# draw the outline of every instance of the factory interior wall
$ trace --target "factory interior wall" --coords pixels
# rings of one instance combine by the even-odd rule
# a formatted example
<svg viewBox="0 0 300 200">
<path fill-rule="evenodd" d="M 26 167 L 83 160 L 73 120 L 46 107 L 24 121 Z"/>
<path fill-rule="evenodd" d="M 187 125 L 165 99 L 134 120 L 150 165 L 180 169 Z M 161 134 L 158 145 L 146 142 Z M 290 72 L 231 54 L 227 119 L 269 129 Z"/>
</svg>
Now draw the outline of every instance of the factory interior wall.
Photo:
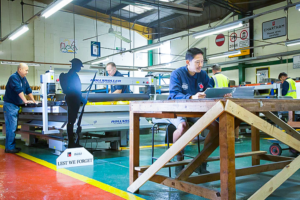
<svg viewBox="0 0 300 200">
<path fill-rule="evenodd" d="M 254 46 L 278 42 L 286 40 L 286 36 L 266 40 L 262 40 L 262 24 L 263 22 L 287 16 L 286 15 L 285 11 L 281 10 L 276 12 L 270 13 L 254 19 Z M 223 32 L 225 38 L 225 42 L 223 46 L 219 47 L 215 44 L 216 35 L 210 36 L 205 38 L 198 44 L 194 47 L 207 49 L 207 55 L 215 54 L 228 51 L 228 32 Z M 298 39 L 299 37 L 300 28 L 297 21 L 300 16 L 300 12 L 295 9 L 295 7 L 291 7 L 289 10 L 288 19 L 288 30 L 287 32 L 289 40 Z M 283 43 L 279 45 L 272 45 L 264 47 L 255 48 L 253 52 L 255 56 L 260 56 L 283 52 L 291 51 L 299 49 L 299 46 L 286 47 Z M 171 54 L 177 55 L 189 48 L 196 40 L 191 36 L 171 41 Z M 294 79 L 300 71 L 300 69 L 293 69 L 293 63 L 286 64 L 270 65 L 270 78 L 277 78 L 279 73 L 284 71 L 291 75 Z M 239 80 L 238 70 L 236 69 L 226 71 L 227 68 L 239 65 L 237 64 L 223 66 L 224 70 L 223 73 L 236 83 L 238 86 Z M 246 66 L 245 73 L 245 80 L 256 84 L 256 67 L 252 67 Z M 286 5 L 286 2 L 282 2 L 274 5 L 255 10 L 254 9 L 254 14 L 260 13 Z M 183 60 L 183 61 L 172 63 L 170 68 L 177 68 L 185 65 L 184 55 L 177 60 Z M 221 58 L 208 61 L 208 64 L 228 61 L 238 58 Z M 160 39 L 161 41 L 188 33 L 186 30 Z M 249 62 L 247 64 L 279 60 L 277 57 L 268 59 Z M 208 24 L 191 29 L 190 31 L 199 31 L 208 28 Z M 224 24 L 238 19 L 236 15 L 235 17 L 230 17 Z M 154 56 L 155 65 L 159 63 L 159 59 L 158 56 Z M 286 56 L 281 59 L 291 58 L 294 56 Z M 217 22 L 215 22 L 211 24 L 212 28 Z M 293 3 L 300 2 L 300 1 L 293 1 Z M 210 77 L 213 73 L 209 73 Z M 257 68 L 264 67 L 262 66 Z"/>
<path fill-rule="evenodd" d="M 15 40 L 14 41 L 6 40 L 0 45 L 0 58 L 10 60 L 19 60 L 41 62 L 70 64 L 70 60 L 74 59 L 74 53 L 62 53 L 60 50 L 60 42 L 63 40 L 74 40 L 74 27 L 75 29 L 75 36 L 76 46 L 78 50 L 75 56 L 84 62 L 92 60 L 96 58 L 91 56 L 91 41 L 97 41 L 96 38 L 83 41 L 83 39 L 96 36 L 96 20 L 70 13 L 59 11 L 46 19 L 41 17 L 34 20 L 29 26 L 29 31 Z M 2 23 L 2 35 L 6 35 L 12 31 L 21 24 L 21 6 L 19 2 L 1 1 Z M 109 55 L 118 51 L 112 49 L 119 47 L 126 48 L 126 50 L 130 49 L 130 44 L 124 42 L 112 35 L 107 34 L 111 24 L 109 24 L 99 21 L 97 22 L 98 35 L 106 34 L 98 37 L 98 40 L 101 44 L 101 56 Z M 105 65 L 108 62 L 114 62 L 118 65 L 129 66 L 147 66 L 148 60 L 147 53 L 126 53 L 122 55 L 115 56 L 108 61 L 104 62 Z M 39 85 L 40 80 L 39 75 L 45 73 L 51 66 L 43 63 L 40 67 L 31 67 L 27 78 L 31 85 Z M 131 30 L 131 48 L 147 45 L 147 39 L 135 32 Z M 2 65 L 2 69 L 4 73 L 0 75 L 0 77 L 7 77 L 5 78 L 0 78 L 0 85 L 6 84 L 8 78 L 12 73 L 16 71 L 17 66 Z M 38 7 L 24 6 L 25 13 L 24 18 L 25 21 L 42 9 Z M 115 26 L 113 26 L 115 31 L 121 31 L 124 37 L 129 38 L 129 30 Z M 52 68 L 60 72 L 65 69 L 66 73 L 70 66 L 64 65 L 53 65 Z M 130 76 L 145 76 L 146 72 L 131 72 Z M 28 1 L 25 3 L 34 4 L 43 7 L 47 5 L 32 1 Z M 89 69 L 89 65 L 85 65 L 84 69 Z"/>
</svg>

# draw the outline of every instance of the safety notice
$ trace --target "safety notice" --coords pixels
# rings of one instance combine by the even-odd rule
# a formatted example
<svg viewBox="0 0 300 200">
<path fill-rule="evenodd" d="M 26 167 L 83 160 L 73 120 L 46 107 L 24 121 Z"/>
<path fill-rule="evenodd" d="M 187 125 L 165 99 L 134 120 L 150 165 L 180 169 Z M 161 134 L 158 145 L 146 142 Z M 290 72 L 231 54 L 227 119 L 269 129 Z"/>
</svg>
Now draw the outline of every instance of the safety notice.
<svg viewBox="0 0 300 200">
<path fill-rule="evenodd" d="M 245 23 L 241 28 L 234 30 L 230 32 L 229 33 L 229 51 L 231 50 L 235 50 L 247 47 L 251 46 L 250 45 L 249 23 Z"/>
</svg>

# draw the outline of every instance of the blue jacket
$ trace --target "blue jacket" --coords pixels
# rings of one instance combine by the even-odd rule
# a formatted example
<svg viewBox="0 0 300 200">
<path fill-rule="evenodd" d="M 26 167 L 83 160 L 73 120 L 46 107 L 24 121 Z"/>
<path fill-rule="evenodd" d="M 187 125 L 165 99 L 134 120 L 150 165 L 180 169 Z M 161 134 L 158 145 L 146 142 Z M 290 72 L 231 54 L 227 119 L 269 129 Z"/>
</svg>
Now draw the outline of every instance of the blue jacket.
<svg viewBox="0 0 300 200">
<path fill-rule="evenodd" d="M 4 97 L 4 101 L 10 103 L 17 105 L 17 106 L 23 104 L 23 102 L 19 95 L 22 92 L 24 92 L 24 96 L 26 93 L 27 95 L 31 93 L 32 93 L 32 91 L 26 78 L 27 77 L 22 78 L 17 72 L 10 76 L 6 86 L 5 96 Z"/>
<path fill-rule="evenodd" d="M 112 93 L 117 90 L 122 90 L 122 93 L 129 93 L 129 89 L 128 85 L 111 85 L 111 93 Z M 113 75 L 116 76 L 123 77 L 123 76 L 119 71 L 115 71 L 117 72 Z"/>
<path fill-rule="evenodd" d="M 284 96 L 288 93 L 289 87 L 289 83 L 286 81 L 284 81 L 282 85 L 282 96 Z"/>
<path fill-rule="evenodd" d="M 170 83 L 169 87 L 170 93 L 168 99 L 188 99 L 191 97 L 190 96 L 194 95 L 199 92 L 203 92 L 208 88 L 212 87 L 209 83 L 209 78 L 206 72 L 202 70 L 201 71 L 200 73 L 197 73 L 193 76 L 190 75 L 188 71 L 187 66 L 184 66 L 177 69 L 171 73 L 170 79 Z"/>
</svg>

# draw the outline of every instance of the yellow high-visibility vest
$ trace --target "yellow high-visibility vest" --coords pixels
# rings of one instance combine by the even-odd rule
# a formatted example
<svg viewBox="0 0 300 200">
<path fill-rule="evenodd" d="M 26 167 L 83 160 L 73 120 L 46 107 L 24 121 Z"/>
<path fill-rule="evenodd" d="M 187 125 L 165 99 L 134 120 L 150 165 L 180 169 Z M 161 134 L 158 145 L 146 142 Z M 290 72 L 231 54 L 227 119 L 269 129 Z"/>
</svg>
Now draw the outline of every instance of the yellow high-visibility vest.
<svg viewBox="0 0 300 200">
<path fill-rule="evenodd" d="M 297 99 L 296 87 L 296 83 L 293 79 L 289 78 L 285 80 L 289 83 L 289 89 L 286 95 L 284 96 L 291 96 L 293 99 Z"/>
<path fill-rule="evenodd" d="M 229 80 L 225 75 L 218 73 L 220 74 L 215 74 L 215 75 L 211 77 L 213 78 L 215 85 L 214 83 L 214 88 L 217 88 L 228 87 L 229 81 Z"/>
</svg>

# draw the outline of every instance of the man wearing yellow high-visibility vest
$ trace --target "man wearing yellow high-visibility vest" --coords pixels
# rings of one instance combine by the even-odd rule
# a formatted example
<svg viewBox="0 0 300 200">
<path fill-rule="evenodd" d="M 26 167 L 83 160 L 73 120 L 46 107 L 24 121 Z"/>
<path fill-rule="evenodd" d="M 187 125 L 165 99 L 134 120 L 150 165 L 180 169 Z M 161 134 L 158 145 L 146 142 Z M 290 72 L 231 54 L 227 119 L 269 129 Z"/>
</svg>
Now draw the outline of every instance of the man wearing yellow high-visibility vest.
<svg viewBox="0 0 300 200">
<path fill-rule="evenodd" d="M 213 76 L 211 77 L 210 82 L 209 82 L 211 86 L 215 88 L 230 87 L 230 83 L 228 77 L 224 76 L 226 75 L 221 74 L 221 66 L 218 64 L 214 64 L 212 67 Z M 235 132 L 235 142 L 237 143 L 241 143 L 242 141 L 243 140 L 239 139 L 239 130 L 238 130 L 236 131 Z"/>
<path fill-rule="evenodd" d="M 219 64 L 216 64 L 212 66 L 212 68 L 213 76 L 211 78 L 209 84 L 210 82 L 211 86 L 215 88 L 230 87 L 229 79 L 225 75 L 221 74 L 221 68 Z"/>
<path fill-rule="evenodd" d="M 293 99 L 297 99 L 296 87 L 296 83 L 292 78 L 288 77 L 287 73 L 283 72 L 281 72 L 278 77 L 278 78 L 282 83 L 282 96 L 289 96 L 293 98 Z"/>
</svg>

